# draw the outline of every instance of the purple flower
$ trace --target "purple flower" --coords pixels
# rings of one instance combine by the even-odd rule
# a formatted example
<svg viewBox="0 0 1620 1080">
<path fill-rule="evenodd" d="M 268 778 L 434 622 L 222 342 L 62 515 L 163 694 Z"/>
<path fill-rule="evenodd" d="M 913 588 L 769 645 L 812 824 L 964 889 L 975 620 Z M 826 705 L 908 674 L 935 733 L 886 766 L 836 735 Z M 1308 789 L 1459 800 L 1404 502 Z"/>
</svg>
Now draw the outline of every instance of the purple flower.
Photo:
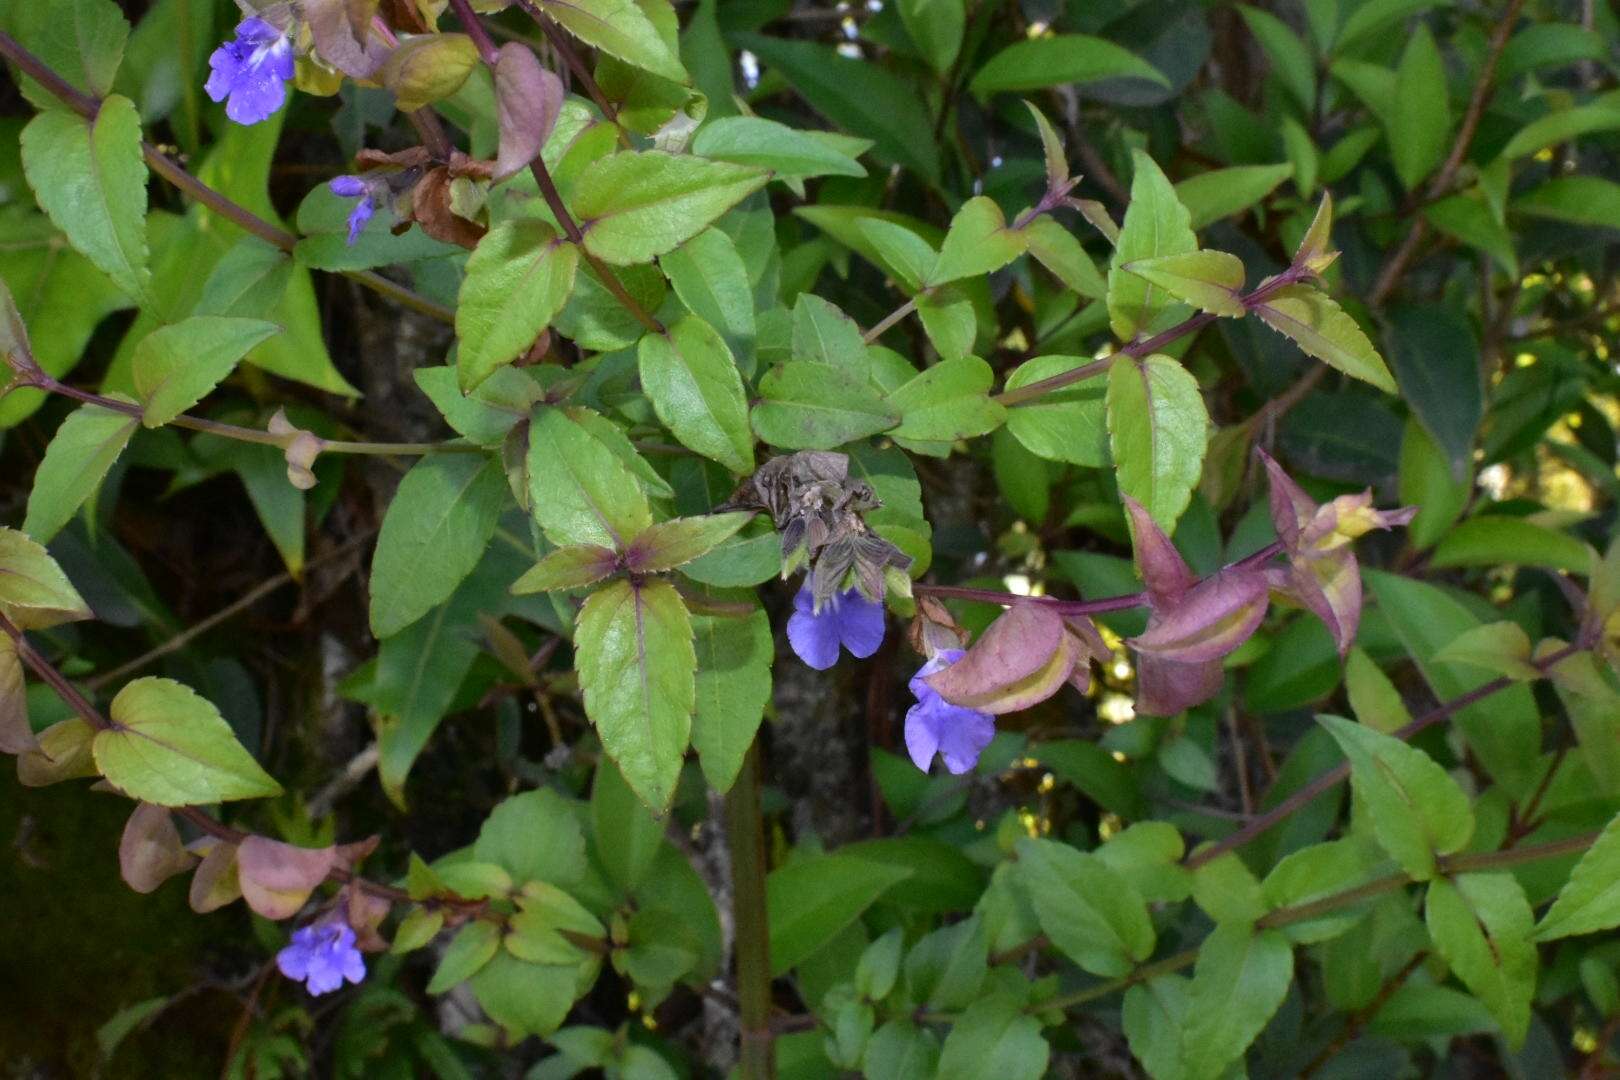
<svg viewBox="0 0 1620 1080">
<path fill-rule="evenodd" d="M 296 981 L 304 981 L 311 995 L 319 995 L 338 989 L 345 980 L 356 985 L 364 979 L 366 971 L 363 959 L 355 943 L 355 931 L 339 918 L 333 918 L 303 927 L 293 933 L 292 942 L 277 954 L 276 962 L 283 975 Z"/>
<path fill-rule="evenodd" d="M 355 244 L 361 233 L 375 212 L 375 203 L 371 187 L 361 178 L 350 174 L 334 178 L 329 184 L 330 191 L 341 197 L 359 199 L 347 220 L 349 230 L 347 244 L 351 246 Z"/>
<path fill-rule="evenodd" d="M 867 658 L 877 650 L 884 636 L 884 614 L 882 605 L 869 600 L 853 589 L 832 598 L 815 612 L 812 591 L 806 584 L 797 594 L 794 601 L 795 612 L 789 619 L 787 632 L 791 648 L 806 664 L 817 670 L 828 670 L 838 661 L 840 644 L 857 658 Z"/>
<path fill-rule="evenodd" d="M 238 24 L 235 38 L 224 43 L 211 54 L 209 61 L 212 70 L 204 89 L 214 101 L 226 101 L 226 115 L 234 122 L 245 125 L 258 123 L 279 111 L 286 99 L 286 82 L 294 76 L 293 48 L 289 35 L 259 18 L 247 18 Z"/>
<path fill-rule="evenodd" d="M 963 774 L 975 766 L 981 753 L 993 738 L 995 731 L 993 718 L 989 714 L 949 703 L 925 682 L 926 677 L 953 664 L 965 654 L 961 649 L 949 649 L 941 652 L 919 669 L 907 685 L 918 700 L 907 712 L 905 720 L 905 740 L 911 759 L 920 770 L 928 772 L 936 753 L 943 757 L 946 767 L 953 774 Z"/>
</svg>

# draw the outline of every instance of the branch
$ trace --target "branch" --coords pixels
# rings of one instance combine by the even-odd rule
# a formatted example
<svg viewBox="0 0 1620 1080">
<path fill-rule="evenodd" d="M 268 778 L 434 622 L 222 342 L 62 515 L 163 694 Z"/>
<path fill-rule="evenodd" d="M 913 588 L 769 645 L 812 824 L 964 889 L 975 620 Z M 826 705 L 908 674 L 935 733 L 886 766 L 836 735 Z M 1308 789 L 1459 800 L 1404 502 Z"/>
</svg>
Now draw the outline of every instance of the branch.
<svg viewBox="0 0 1620 1080">
<path fill-rule="evenodd" d="M 143 140 L 141 144 L 143 156 L 151 169 L 175 187 L 252 234 L 290 255 L 299 237 L 264 220 L 208 186 L 186 171 L 152 144 Z M 52 69 L 7 33 L 0 32 L 0 54 L 87 120 L 94 120 L 99 111 L 101 101 L 74 88 Z M 408 308 L 447 323 L 454 324 L 454 312 L 370 270 L 344 271 L 344 275 Z"/>
</svg>

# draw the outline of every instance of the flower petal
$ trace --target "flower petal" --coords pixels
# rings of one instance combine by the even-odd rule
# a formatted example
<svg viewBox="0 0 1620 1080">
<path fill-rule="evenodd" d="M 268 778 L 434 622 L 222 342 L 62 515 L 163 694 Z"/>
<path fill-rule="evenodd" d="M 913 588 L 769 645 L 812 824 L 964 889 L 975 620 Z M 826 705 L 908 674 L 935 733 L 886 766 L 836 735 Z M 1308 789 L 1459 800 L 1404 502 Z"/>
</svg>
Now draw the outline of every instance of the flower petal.
<svg viewBox="0 0 1620 1080">
<path fill-rule="evenodd" d="M 838 659 L 840 644 L 839 626 L 834 611 L 826 607 L 818 615 L 808 610 L 813 602 L 808 588 L 803 588 L 795 598 L 795 612 L 787 623 L 787 635 L 791 647 L 804 663 L 816 670 L 826 670 L 835 665 Z"/>
<path fill-rule="evenodd" d="M 936 719 L 922 701 L 908 709 L 905 719 L 905 739 L 908 752 L 915 766 L 923 772 L 928 772 L 941 741 Z"/>
<path fill-rule="evenodd" d="M 885 631 L 885 618 L 883 604 L 869 601 L 856 590 L 844 593 L 832 613 L 842 644 L 853 656 L 864 659 L 874 654 L 882 643 Z"/>
</svg>

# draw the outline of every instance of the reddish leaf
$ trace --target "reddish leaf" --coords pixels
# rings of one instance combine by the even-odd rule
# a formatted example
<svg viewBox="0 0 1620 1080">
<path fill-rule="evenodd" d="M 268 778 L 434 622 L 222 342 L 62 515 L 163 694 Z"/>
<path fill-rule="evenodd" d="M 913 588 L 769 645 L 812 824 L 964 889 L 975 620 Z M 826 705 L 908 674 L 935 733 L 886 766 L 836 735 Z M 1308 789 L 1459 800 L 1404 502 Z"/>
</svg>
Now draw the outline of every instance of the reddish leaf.
<svg viewBox="0 0 1620 1080">
<path fill-rule="evenodd" d="M 358 36 L 352 19 L 350 0 L 302 0 L 301 6 L 320 57 L 354 79 L 366 79 L 375 74 L 391 51 L 367 26 L 364 38 Z"/>
<path fill-rule="evenodd" d="M 1075 660 L 1075 645 L 1060 616 L 1044 605 L 1019 602 L 997 619 L 959 661 L 924 679 L 945 701 L 995 715 L 1024 709 L 1052 695 L 1067 678 Z"/>
<path fill-rule="evenodd" d="M 166 808 L 139 802 L 126 825 L 119 844 L 119 859 L 121 876 L 132 889 L 139 893 L 150 893 L 170 877 L 190 869 L 196 858 L 185 849 L 169 812 Z"/>
<path fill-rule="evenodd" d="M 344 889 L 345 918 L 349 926 L 355 931 L 357 945 L 361 950 L 370 952 L 383 951 L 388 948 L 388 942 L 379 935 L 378 928 L 391 911 L 392 905 L 390 901 L 350 882 Z"/>
<path fill-rule="evenodd" d="M 1083 694 L 1089 691 L 1091 672 L 1091 660 L 1106 664 L 1111 657 L 1111 651 L 1091 620 L 1083 617 L 1065 618 L 1065 632 L 1070 640 L 1074 655 L 1074 661 L 1067 680 L 1078 691 Z"/>
<path fill-rule="evenodd" d="M 1155 609 L 1175 604 L 1198 580 L 1166 535 L 1143 506 L 1128 495 L 1121 495 L 1133 530 L 1136 563 Z"/>
<path fill-rule="evenodd" d="M 249 836 L 240 846 L 237 856 L 239 882 L 244 898 L 254 911 L 268 919 L 284 919 L 292 916 L 303 906 L 316 886 L 324 881 L 338 856 L 336 848 L 303 848 L 258 836 Z"/>
<path fill-rule="evenodd" d="M 1207 701 L 1219 691 L 1224 681 L 1224 671 L 1219 661 L 1196 663 L 1182 663 L 1147 654 L 1139 654 L 1137 659 L 1138 692 L 1135 709 L 1138 714 L 1148 716 L 1170 716 Z"/>
<path fill-rule="evenodd" d="M 1206 579 L 1187 592 L 1179 602 L 1155 612 L 1143 634 L 1128 641 L 1138 651 L 1183 663 L 1197 663 L 1219 659 L 1235 650 L 1257 629 L 1266 612 L 1268 587 L 1265 575 L 1259 571 L 1227 570 Z"/>
<path fill-rule="evenodd" d="M 564 96 L 564 87 L 557 76 L 543 67 L 530 49 L 519 42 L 509 42 L 500 48 L 494 72 L 499 124 L 499 148 L 493 178 L 497 181 L 504 180 L 526 167 L 540 152 L 555 125 Z"/>
<path fill-rule="evenodd" d="M 195 847 L 203 852 L 202 860 L 193 876 L 189 892 L 189 905 L 197 913 L 208 913 L 229 904 L 242 895 L 238 875 L 237 846 L 211 838 L 207 838 Z"/>
</svg>

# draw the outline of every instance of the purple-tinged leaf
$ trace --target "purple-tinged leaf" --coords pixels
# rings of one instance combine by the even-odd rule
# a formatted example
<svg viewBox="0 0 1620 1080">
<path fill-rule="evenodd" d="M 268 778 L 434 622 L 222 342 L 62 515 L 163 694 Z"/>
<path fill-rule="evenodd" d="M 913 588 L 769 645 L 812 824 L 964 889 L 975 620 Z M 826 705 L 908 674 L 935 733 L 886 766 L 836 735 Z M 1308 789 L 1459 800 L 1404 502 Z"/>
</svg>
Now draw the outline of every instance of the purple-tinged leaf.
<svg viewBox="0 0 1620 1080">
<path fill-rule="evenodd" d="M 258 836 L 250 836 L 240 844 L 237 860 L 240 885 L 245 900 L 255 912 L 268 919 L 286 919 L 297 913 L 318 884 L 324 881 L 339 856 L 336 847 L 303 848 Z"/>
<path fill-rule="evenodd" d="M 383 41 L 368 31 L 361 36 L 351 16 L 351 0 L 302 0 L 302 8 L 320 57 L 352 78 L 369 79 L 379 70 L 391 51 Z"/>
<path fill-rule="evenodd" d="M 190 869 L 196 861 L 196 857 L 185 849 L 168 809 L 146 803 L 139 803 L 126 824 L 119 844 L 119 858 L 121 877 L 134 891 L 144 894 L 152 892 L 170 877 Z"/>
<path fill-rule="evenodd" d="M 193 876 L 187 900 L 192 909 L 199 914 L 211 912 L 227 905 L 242 895 L 238 876 L 237 845 L 206 837 L 202 860 Z"/>
<path fill-rule="evenodd" d="M 1091 619 L 1082 617 L 1067 617 L 1065 621 L 1065 633 L 1069 639 L 1074 656 L 1074 661 L 1068 676 L 1068 681 L 1079 693 L 1086 694 L 1090 688 L 1091 660 L 1106 664 L 1112 653 Z"/>
<path fill-rule="evenodd" d="M 589 585 L 608 577 L 618 569 L 618 555 L 610 549 L 592 544 L 567 545 L 549 553 L 513 583 L 511 593 L 517 595 L 575 589 Z"/>
<path fill-rule="evenodd" d="M 1067 633 L 1063 619 L 1048 607 L 1027 603 L 1014 604 L 988 628 L 961 660 L 923 680 L 948 702 L 993 715 L 1021 710 L 1048 698 L 1065 682 L 1075 661 L 1075 642 Z"/>
<path fill-rule="evenodd" d="M 1137 660 L 1138 693 L 1135 708 L 1136 714 L 1148 716 L 1170 716 L 1207 701 L 1218 693 L 1224 681 L 1224 671 L 1219 661 L 1196 663 L 1183 663 L 1148 654 L 1139 654 Z"/>
<path fill-rule="evenodd" d="M 1154 609 L 1174 605 L 1198 580 L 1180 554 L 1144 506 L 1128 495 L 1121 495 L 1133 530 L 1136 565 L 1150 595 Z"/>
<path fill-rule="evenodd" d="M 499 146 L 493 177 L 496 182 L 506 179 L 526 167 L 540 152 L 555 125 L 565 93 L 560 78 L 542 66 L 529 47 L 518 42 L 509 42 L 500 48 L 494 70 L 495 87 L 499 124 Z"/>
<path fill-rule="evenodd" d="M 1281 575 L 1286 584 L 1280 591 L 1301 604 L 1322 620 L 1334 637 L 1339 652 L 1342 657 L 1353 644 L 1357 632 L 1362 604 L 1362 593 L 1358 562 L 1351 551 L 1345 549 L 1326 557 L 1307 559 L 1297 557 Z"/>
<path fill-rule="evenodd" d="M 1310 522 L 1317 510 L 1317 505 L 1282 469 L 1278 463 L 1262 449 L 1256 448 L 1256 453 L 1261 459 L 1268 473 L 1271 515 L 1277 535 L 1286 550 L 1292 552 L 1298 549 L 1300 533 Z"/>
<path fill-rule="evenodd" d="M 1216 660 L 1234 651 L 1257 629 L 1266 612 L 1268 589 L 1265 575 L 1258 571 L 1228 570 L 1206 579 L 1189 591 L 1176 604 L 1156 611 L 1144 633 L 1128 642 L 1136 650 L 1176 662 L 1195 663 Z"/>
</svg>

